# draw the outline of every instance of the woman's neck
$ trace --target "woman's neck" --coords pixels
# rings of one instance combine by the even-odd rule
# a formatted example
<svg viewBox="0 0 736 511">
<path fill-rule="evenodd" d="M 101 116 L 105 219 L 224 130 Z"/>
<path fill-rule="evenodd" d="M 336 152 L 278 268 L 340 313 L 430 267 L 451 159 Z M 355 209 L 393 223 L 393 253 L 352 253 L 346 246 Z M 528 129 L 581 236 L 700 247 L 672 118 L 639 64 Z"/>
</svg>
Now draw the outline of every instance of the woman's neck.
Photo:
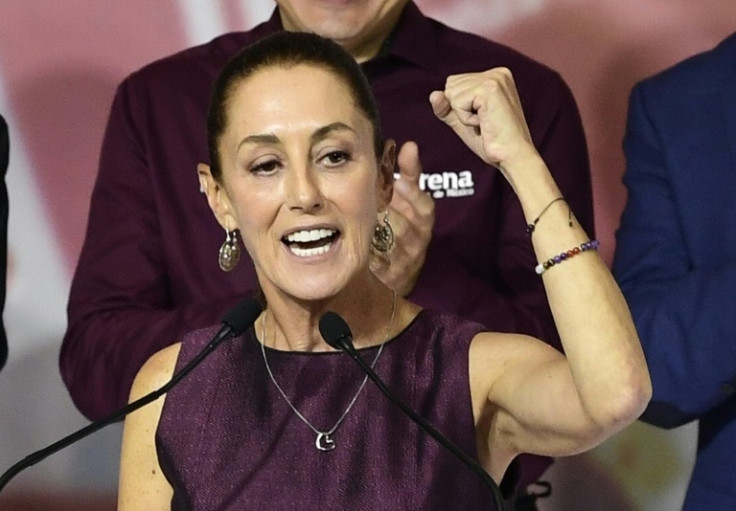
<svg viewBox="0 0 736 511">
<path fill-rule="evenodd" d="M 396 322 L 392 320 L 396 314 L 397 300 L 394 292 L 383 285 L 375 278 L 368 286 L 361 286 L 360 291 L 344 291 L 339 295 L 332 298 L 318 301 L 300 302 L 276 293 L 265 293 L 269 305 L 255 325 L 261 342 L 269 347 L 285 351 L 319 352 L 333 350 L 322 338 L 319 331 L 319 322 L 323 314 L 329 310 L 336 312 L 347 322 L 353 334 L 353 341 L 357 349 L 382 344 L 391 334 Z"/>
</svg>

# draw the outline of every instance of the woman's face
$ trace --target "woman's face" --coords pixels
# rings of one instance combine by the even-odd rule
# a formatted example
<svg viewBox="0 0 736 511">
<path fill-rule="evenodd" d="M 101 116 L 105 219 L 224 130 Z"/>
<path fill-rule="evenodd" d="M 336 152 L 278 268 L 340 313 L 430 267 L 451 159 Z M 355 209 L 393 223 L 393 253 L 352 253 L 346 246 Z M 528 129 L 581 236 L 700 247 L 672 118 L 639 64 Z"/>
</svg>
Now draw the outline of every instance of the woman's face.
<svg viewBox="0 0 736 511">
<path fill-rule="evenodd" d="M 375 155 L 372 125 L 356 105 L 345 83 L 323 68 L 301 64 L 289 68 L 271 67 L 260 70 L 237 85 L 230 99 L 227 111 L 228 124 L 219 143 L 223 185 L 218 186 L 222 207 L 219 216 L 222 223 L 233 222 L 240 230 L 242 239 L 254 262 L 264 292 L 276 291 L 300 300 L 317 300 L 333 296 L 368 269 L 371 239 L 378 212 L 385 210 L 390 199 L 393 147 L 388 145 L 380 163 Z"/>
</svg>

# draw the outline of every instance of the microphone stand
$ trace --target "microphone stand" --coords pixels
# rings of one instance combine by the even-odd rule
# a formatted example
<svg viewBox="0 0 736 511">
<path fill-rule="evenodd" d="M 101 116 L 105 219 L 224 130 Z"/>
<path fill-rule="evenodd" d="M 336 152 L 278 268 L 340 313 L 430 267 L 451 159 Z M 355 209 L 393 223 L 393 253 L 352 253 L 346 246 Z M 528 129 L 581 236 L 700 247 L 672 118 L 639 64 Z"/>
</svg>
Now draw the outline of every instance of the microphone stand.
<svg viewBox="0 0 736 511">
<path fill-rule="evenodd" d="M 54 443 L 29 455 L 9 468 L 0 478 L 0 492 L 20 472 L 38 463 L 46 458 L 85 437 L 119 420 L 134 411 L 156 400 L 168 391 L 190 372 L 220 344 L 225 340 L 242 334 L 255 320 L 260 313 L 262 307 L 256 300 L 248 298 L 242 301 L 226 315 L 221 328 L 213 338 L 198 355 L 177 373 L 173 376 L 171 380 L 158 389 L 153 391 L 104 418 L 70 434 Z"/>
<path fill-rule="evenodd" d="M 322 329 L 323 324 L 320 320 L 320 330 L 324 338 L 330 345 L 347 353 L 364 371 L 384 395 L 438 442 L 463 462 L 469 468 L 478 475 L 491 490 L 497 511 L 505 511 L 505 504 L 499 487 L 486 471 L 480 465 L 435 428 L 427 421 L 399 399 L 384 383 L 373 370 L 362 358 L 355 348 L 352 342 L 352 335 L 343 319 L 336 314 L 328 312 L 323 317 L 330 315 L 337 316 L 330 321 L 340 321 L 348 331 L 337 336 L 325 335 L 328 331 Z"/>
</svg>

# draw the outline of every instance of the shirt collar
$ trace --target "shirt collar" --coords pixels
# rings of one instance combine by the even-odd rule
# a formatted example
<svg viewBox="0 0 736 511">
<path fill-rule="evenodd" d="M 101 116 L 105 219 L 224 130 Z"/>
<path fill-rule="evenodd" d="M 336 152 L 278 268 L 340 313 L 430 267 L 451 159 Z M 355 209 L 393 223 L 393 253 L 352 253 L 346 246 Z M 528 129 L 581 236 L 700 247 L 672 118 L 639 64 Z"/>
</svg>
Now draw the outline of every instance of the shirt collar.
<svg viewBox="0 0 736 511">
<path fill-rule="evenodd" d="M 413 1 L 409 1 L 405 7 L 394 29 L 387 40 L 381 53 L 377 58 L 388 55 L 396 56 L 427 69 L 433 68 L 433 56 L 437 54 L 437 41 L 432 20 L 423 14 Z"/>
<path fill-rule="evenodd" d="M 283 27 L 279 13 L 278 7 L 275 7 L 270 18 L 265 24 L 268 29 L 274 32 L 282 31 Z"/>
</svg>

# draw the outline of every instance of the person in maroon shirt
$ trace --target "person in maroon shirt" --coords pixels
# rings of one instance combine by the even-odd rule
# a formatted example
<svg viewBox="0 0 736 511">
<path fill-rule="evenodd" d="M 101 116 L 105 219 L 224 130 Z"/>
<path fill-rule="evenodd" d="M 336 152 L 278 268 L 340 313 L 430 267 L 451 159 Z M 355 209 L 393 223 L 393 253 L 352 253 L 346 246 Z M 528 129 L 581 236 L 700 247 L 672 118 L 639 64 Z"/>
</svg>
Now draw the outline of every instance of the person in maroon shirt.
<svg viewBox="0 0 736 511">
<path fill-rule="evenodd" d="M 448 75 L 505 66 L 513 71 L 533 140 L 583 228 L 593 237 L 592 195 L 586 145 L 580 117 L 571 92 L 556 72 L 503 45 L 450 28 L 425 16 L 408 0 L 349 2 L 339 9 L 297 0 L 280 0 L 270 20 L 246 32 L 230 33 L 145 66 L 125 79 L 116 92 L 103 144 L 98 174 L 91 200 L 87 235 L 73 280 L 68 307 L 68 325 L 60 355 L 61 374 L 78 409 L 90 419 L 101 418 L 126 403 L 134 376 L 147 358 L 160 349 L 181 339 L 186 331 L 216 323 L 238 298 L 258 290 L 251 262 L 243 260 L 232 272 L 224 273 L 218 268 L 218 251 L 226 236 L 211 216 L 197 180 L 196 164 L 208 161 L 205 127 L 210 88 L 218 71 L 241 47 L 279 30 L 312 31 L 340 42 L 363 66 L 379 105 L 384 135 L 398 141 L 400 176 L 388 215 L 397 235 L 389 265 L 375 269 L 384 282 L 421 306 L 458 314 L 496 331 L 526 333 L 560 346 L 551 316 L 519 202 L 501 175 L 483 163 L 435 117 L 426 101 L 431 91 L 442 88 Z"/>
</svg>

